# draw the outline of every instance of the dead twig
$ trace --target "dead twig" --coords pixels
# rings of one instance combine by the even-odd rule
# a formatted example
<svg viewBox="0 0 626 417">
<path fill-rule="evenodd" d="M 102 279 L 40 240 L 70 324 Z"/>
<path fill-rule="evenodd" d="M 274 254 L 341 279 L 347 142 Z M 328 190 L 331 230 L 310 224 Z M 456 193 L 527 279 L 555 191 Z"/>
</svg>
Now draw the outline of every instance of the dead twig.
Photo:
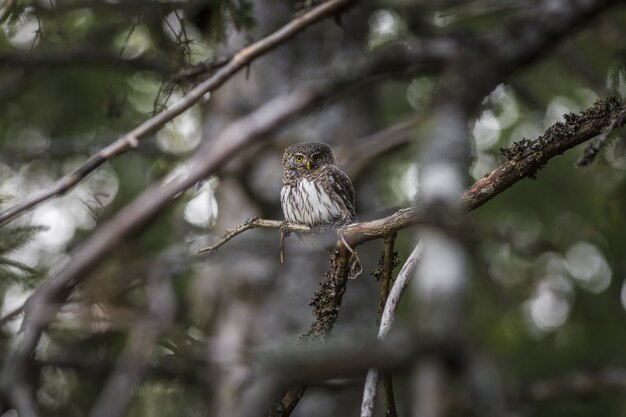
<svg viewBox="0 0 626 417">
<path fill-rule="evenodd" d="M 605 148 L 605 147 L 608 142 L 608 138 L 611 132 L 619 125 L 623 125 L 626 117 L 626 106 L 621 112 L 615 115 L 610 124 L 606 126 L 606 127 L 600 136 L 587 145 L 583 153 L 576 163 L 577 166 L 588 166 L 594 161 L 600 151 Z"/>
<path fill-rule="evenodd" d="M 307 226 L 286 221 L 262 219 L 256 217 L 248 220 L 242 225 L 232 229 L 227 229 L 225 235 L 216 243 L 210 246 L 200 249 L 197 253 L 212 253 L 236 236 L 248 230 L 258 228 L 265 228 L 280 229 L 281 233 L 288 232 L 310 232 L 311 228 Z"/>
</svg>

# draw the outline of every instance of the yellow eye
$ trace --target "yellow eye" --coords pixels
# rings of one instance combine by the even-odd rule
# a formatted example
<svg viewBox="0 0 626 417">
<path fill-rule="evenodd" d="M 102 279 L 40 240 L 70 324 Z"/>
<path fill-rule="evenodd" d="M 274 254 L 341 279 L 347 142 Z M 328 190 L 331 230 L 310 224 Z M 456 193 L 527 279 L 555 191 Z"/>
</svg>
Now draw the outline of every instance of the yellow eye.
<svg viewBox="0 0 626 417">
<path fill-rule="evenodd" d="M 302 155 L 298 155 L 295 157 L 295 161 L 298 163 L 304 162 L 303 161 L 303 157 Z"/>
<path fill-rule="evenodd" d="M 315 154 L 313 157 L 313 159 L 315 162 L 319 162 L 321 160 L 321 156 L 319 154 Z"/>
</svg>

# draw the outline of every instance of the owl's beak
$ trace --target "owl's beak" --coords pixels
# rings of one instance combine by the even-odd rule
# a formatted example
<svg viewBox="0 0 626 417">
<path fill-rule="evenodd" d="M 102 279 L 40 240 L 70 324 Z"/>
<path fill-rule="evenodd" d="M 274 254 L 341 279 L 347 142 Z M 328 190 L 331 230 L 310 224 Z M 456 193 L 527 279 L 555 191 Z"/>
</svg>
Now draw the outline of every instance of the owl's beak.
<svg viewBox="0 0 626 417">
<path fill-rule="evenodd" d="M 309 160 L 307 160 L 306 165 L 307 170 L 310 170 L 311 168 L 311 164 Z"/>
</svg>

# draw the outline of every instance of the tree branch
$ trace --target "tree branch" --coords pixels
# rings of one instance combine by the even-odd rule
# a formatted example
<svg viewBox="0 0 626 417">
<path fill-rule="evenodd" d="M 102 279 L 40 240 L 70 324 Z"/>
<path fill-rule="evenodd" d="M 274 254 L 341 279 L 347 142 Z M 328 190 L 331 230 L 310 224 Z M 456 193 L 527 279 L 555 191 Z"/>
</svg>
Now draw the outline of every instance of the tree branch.
<svg viewBox="0 0 626 417">
<path fill-rule="evenodd" d="M 421 245 L 418 243 L 414 248 L 409 257 L 405 262 L 394 282 L 385 303 L 377 338 L 383 341 L 387 336 L 395 321 L 396 313 L 400 300 L 410 281 L 415 271 L 419 259 L 421 255 Z M 379 378 L 379 369 L 372 368 L 368 371 L 365 383 L 360 417 L 371 417 L 373 416 L 377 392 L 377 386 Z"/>
<path fill-rule="evenodd" d="M 609 389 L 614 390 L 622 390 L 626 389 L 626 368 L 614 367 L 616 368 L 609 368 L 596 372 L 573 372 L 563 377 L 541 380 L 530 383 L 525 389 L 522 394 L 522 399 L 538 402 L 547 400 L 561 396 L 586 394 L 605 391 Z"/>
<path fill-rule="evenodd" d="M 247 220 L 244 224 L 233 229 L 227 229 L 225 235 L 216 243 L 210 246 L 200 249 L 197 253 L 213 253 L 220 247 L 236 236 L 248 230 L 258 228 L 266 228 L 281 229 L 287 232 L 310 232 L 311 228 L 307 226 L 284 221 L 263 219 L 255 217 Z"/>
</svg>

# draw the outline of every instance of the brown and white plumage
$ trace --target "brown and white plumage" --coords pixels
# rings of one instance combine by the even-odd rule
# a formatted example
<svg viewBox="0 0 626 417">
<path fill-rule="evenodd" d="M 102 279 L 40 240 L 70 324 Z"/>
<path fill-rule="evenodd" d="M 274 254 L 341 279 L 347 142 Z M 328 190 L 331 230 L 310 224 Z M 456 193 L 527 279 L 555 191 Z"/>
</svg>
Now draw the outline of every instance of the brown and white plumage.
<svg viewBox="0 0 626 417">
<path fill-rule="evenodd" d="M 327 144 L 316 142 L 308 142 L 292 145 L 286 149 L 282 159 L 283 169 L 283 187 L 281 191 L 281 205 L 286 220 L 292 222 L 314 227 L 347 223 L 355 220 L 355 195 L 353 186 L 348 176 L 335 165 L 335 158 L 331 149 Z"/>
</svg>

